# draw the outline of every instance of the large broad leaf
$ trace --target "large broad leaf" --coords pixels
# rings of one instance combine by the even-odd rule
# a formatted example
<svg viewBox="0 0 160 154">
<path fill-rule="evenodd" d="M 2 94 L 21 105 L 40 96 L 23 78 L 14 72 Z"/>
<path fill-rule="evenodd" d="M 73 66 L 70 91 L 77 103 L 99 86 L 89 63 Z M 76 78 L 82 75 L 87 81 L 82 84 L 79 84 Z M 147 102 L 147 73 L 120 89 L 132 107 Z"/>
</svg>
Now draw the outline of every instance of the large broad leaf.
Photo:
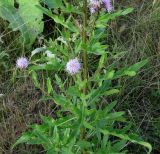
<svg viewBox="0 0 160 154">
<path fill-rule="evenodd" d="M 14 0 L 0 0 L 0 6 L 5 5 L 12 5 L 13 7 L 14 3 Z"/>
<path fill-rule="evenodd" d="M 0 17 L 1 17 L 6 20 L 10 21 L 13 20 L 13 22 L 16 18 L 14 16 L 16 12 L 16 9 L 14 7 L 14 0 L 5 0 L 7 1 L 0 0 Z"/>
<path fill-rule="evenodd" d="M 11 28 L 15 31 L 19 30 L 21 33 L 24 39 L 25 44 L 30 45 L 34 42 L 38 35 L 39 34 L 43 31 L 43 23 L 42 21 L 43 15 L 42 11 L 37 8 L 36 5 L 40 5 L 38 0 L 30 1 L 32 0 L 17 0 L 18 5 L 19 3 L 19 7 L 17 10 L 14 6 L 14 1 L 12 0 L 7 0 L 3 1 L 1 0 L 0 3 L 0 17 L 1 17 L 6 20 L 10 23 L 9 26 Z"/>
</svg>

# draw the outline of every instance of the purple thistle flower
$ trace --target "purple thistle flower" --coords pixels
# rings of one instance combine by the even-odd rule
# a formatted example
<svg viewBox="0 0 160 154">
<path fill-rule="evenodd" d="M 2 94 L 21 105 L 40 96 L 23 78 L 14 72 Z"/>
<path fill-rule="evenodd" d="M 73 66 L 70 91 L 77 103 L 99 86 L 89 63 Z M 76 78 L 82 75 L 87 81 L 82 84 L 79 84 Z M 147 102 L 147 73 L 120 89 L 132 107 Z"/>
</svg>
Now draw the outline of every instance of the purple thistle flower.
<svg viewBox="0 0 160 154">
<path fill-rule="evenodd" d="M 17 59 L 16 63 L 16 67 L 22 69 L 26 69 L 28 67 L 29 63 L 28 59 L 24 57 L 21 57 Z"/>
<path fill-rule="evenodd" d="M 90 11 L 92 14 L 96 12 L 96 10 L 97 12 L 99 8 L 101 3 L 99 0 L 90 0 L 89 4 L 90 8 Z"/>
<path fill-rule="evenodd" d="M 90 7 L 90 11 L 92 15 L 93 14 L 96 12 L 96 9 L 92 7 Z"/>
<path fill-rule="evenodd" d="M 111 3 L 111 0 L 102 0 L 104 4 L 104 5 L 108 12 L 112 12 L 113 11 L 113 7 Z"/>
<path fill-rule="evenodd" d="M 66 70 L 70 75 L 74 75 L 78 73 L 80 71 L 81 67 L 81 65 L 77 58 L 73 59 L 72 59 L 67 62 L 66 66 Z"/>
</svg>

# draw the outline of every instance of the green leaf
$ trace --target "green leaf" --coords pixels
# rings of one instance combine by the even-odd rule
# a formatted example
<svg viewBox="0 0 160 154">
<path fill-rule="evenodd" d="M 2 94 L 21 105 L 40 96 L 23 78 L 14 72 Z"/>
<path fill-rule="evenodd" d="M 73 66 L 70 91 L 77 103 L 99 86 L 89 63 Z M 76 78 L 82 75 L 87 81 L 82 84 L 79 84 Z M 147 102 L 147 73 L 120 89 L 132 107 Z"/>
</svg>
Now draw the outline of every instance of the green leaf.
<svg viewBox="0 0 160 154">
<path fill-rule="evenodd" d="M 108 96 L 119 93 L 120 91 L 117 89 L 112 89 L 107 91 L 103 94 L 106 96 Z"/>
<path fill-rule="evenodd" d="M 139 62 L 138 62 L 135 64 L 131 66 L 126 70 L 128 71 L 135 71 L 136 72 L 141 68 L 148 63 L 148 59 L 144 60 L 143 60 Z"/>
<path fill-rule="evenodd" d="M 108 72 L 107 72 L 105 76 L 105 78 L 106 80 L 113 79 L 115 71 L 116 70 L 112 70 Z"/>
<path fill-rule="evenodd" d="M 117 101 L 115 101 L 106 106 L 107 107 L 103 110 L 107 113 L 110 112 L 115 106 L 117 103 Z"/>
<path fill-rule="evenodd" d="M 58 105 L 64 106 L 68 104 L 69 105 L 65 97 L 61 95 L 56 95 L 55 93 L 54 98 L 54 102 Z"/>
<path fill-rule="evenodd" d="M 78 146 L 80 146 L 81 150 L 84 149 L 85 149 L 89 148 L 93 146 L 94 145 L 90 144 L 92 143 L 84 140 L 79 140 L 77 143 Z"/>
<path fill-rule="evenodd" d="M 116 132 L 111 132 L 107 130 L 99 130 L 105 135 L 110 135 L 118 137 L 124 140 L 130 141 L 130 142 L 139 144 L 147 148 L 148 148 L 149 152 L 148 150 L 148 154 L 150 154 L 152 150 L 152 146 L 148 143 L 143 141 L 141 141 L 138 139 L 132 138 L 132 137 L 125 134 L 123 134 Z"/>
<path fill-rule="evenodd" d="M 119 141 L 113 145 L 113 149 L 116 151 L 120 151 L 125 147 L 126 143 L 126 141 L 124 140 L 120 140 L 122 141 Z"/>
<path fill-rule="evenodd" d="M 34 71 L 31 72 L 32 79 L 34 83 L 37 88 L 40 88 L 40 85 L 37 78 L 37 73 Z"/>
<path fill-rule="evenodd" d="M 126 15 L 132 12 L 133 12 L 134 8 L 128 8 L 124 10 L 123 10 L 121 14 L 122 15 Z"/>
<path fill-rule="evenodd" d="M 104 51 L 106 50 L 108 46 L 106 45 L 104 45 L 97 41 L 98 42 L 90 42 L 90 45 L 89 45 L 87 50 L 89 54 L 101 55 L 105 55 L 106 52 Z"/>
<path fill-rule="evenodd" d="M 46 150 L 46 154 L 55 154 L 56 152 L 54 147 L 48 147 L 50 148 Z"/>
<path fill-rule="evenodd" d="M 61 79 L 56 73 L 55 76 L 56 82 L 55 80 L 56 84 L 60 87 L 59 88 L 63 89 L 64 88 L 64 84 Z"/>
<path fill-rule="evenodd" d="M 33 136 L 32 133 L 28 132 L 24 133 L 22 135 L 16 142 L 12 147 L 13 148 L 19 144 L 24 143 L 25 143 L 30 140 L 31 140 L 32 136 Z"/>
<path fill-rule="evenodd" d="M 141 68 L 148 63 L 148 59 L 144 60 L 143 60 L 135 64 L 134 64 L 131 66 L 127 68 L 128 67 L 124 68 L 123 68 L 119 70 L 116 72 L 115 71 L 114 79 L 127 75 L 130 76 L 135 76 L 136 72 Z"/>
<path fill-rule="evenodd" d="M 136 74 L 136 72 L 135 71 L 131 71 L 127 70 L 123 73 L 125 73 L 125 75 L 127 75 L 131 77 L 135 76 Z"/>
<path fill-rule="evenodd" d="M 125 112 L 114 112 L 109 114 L 105 117 L 105 119 L 112 120 L 124 121 L 124 118 L 121 116 L 124 115 Z"/>
<path fill-rule="evenodd" d="M 83 122 L 84 127 L 88 129 L 93 130 L 94 128 L 91 124 L 86 121 Z"/>
<path fill-rule="evenodd" d="M 66 144 L 70 136 L 70 132 L 71 132 L 70 128 L 66 128 L 64 132 L 63 143 Z"/>
<path fill-rule="evenodd" d="M 71 96 L 78 96 L 76 97 L 80 96 L 80 92 L 76 86 L 72 86 L 67 89 L 67 94 Z"/>
<path fill-rule="evenodd" d="M 102 97 L 104 93 L 108 90 L 110 85 L 110 81 L 106 80 L 105 80 L 102 85 L 98 88 L 94 90 L 94 88 L 90 94 L 89 93 L 87 97 L 89 97 L 89 102 L 87 103 L 91 104 L 95 103 L 100 97 L 101 95 Z"/>
<path fill-rule="evenodd" d="M 53 126 L 51 127 L 55 126 L 55 120 L 53 118 L 44 116 L 40 114 L 40 116 L 44 124 L 46 124 L 48 126 Z"/>
<path fill-rule="evenodd" d="M 34 49 L 31 53 L 31 57 L 32 57 L 37 54 L 41 52 L 43 52 L 47 49 L 45 47 L 42 47 Z"/>
<path fill-rule="evenodd" d="M 107 55 L 106 54 L 102 54 L 104 55 L 101 55 L 98 66 L 97 70 L 99 70 L 103 68 L 106 60 Z"/>
<path fill-rule="evenodd" d="M 41 144 L 44 144 L 44 145 L 47 144 L 48 147 L 50 145 L 49 138 L 47 134 L 41 131 L 39 128 L 39 127 L 36 128 L 33 130 L 34 135 L 37 137 L 37 140 L 41 141 Z M 37 125 L 38 126 L 38 125 Z"/>
<path fill-rule="evenodd" d="M 52 94 L 50 93 L 53 92 L 53 89 L 50 78 L 47 78 L 47 84 L 48 94 Z"/>
<path fill-rule="evenodd" d="M 58 129 L 56 125 L 54 128 L 54 142 L 58 144 L 59 144 L 59 138 Z"/>
</svg>

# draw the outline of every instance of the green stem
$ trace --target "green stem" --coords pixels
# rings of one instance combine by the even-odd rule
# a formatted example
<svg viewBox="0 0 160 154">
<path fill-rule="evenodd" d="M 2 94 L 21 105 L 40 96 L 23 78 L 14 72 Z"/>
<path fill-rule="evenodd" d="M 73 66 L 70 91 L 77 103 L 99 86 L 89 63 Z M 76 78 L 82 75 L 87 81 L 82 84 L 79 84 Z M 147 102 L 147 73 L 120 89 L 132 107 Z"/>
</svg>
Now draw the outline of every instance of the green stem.
<svg viewBox="0 0 160 154">
<path fill-rule="evenodd" d="M 82 55 L 83 57 L 83 77 L 84 81 L 86 78 L 88 81 L 88 64 L 87 49 L 87 30 L 86 32 L 87 26 L 87 0 L 84 0 L 83 3 L 83 23 L 82 34 L 83 48 L 84 46 Z M 85 86 L 84 91 L 85 95 L 87 92 L 87 86 Z"/>
<path fill-rule="evenodd" d="M 83 50 L 82 54 L 83 62 L 83 80 L 88 80 L 88 64 L 87 49 L 87 30 L 86 32 L 87 28 L 87 0 L 83 0 L 83 23 L 82 34 Z M 82 124 L 80 135 L 81 139 L 84 140 L 85 138 L 85 130 Z M 84 114 L 85 108 L 84 104 L 83 102 L 82 113 L 82 121 L 85 120 Z M 87 85 L 86 85 L 83 90 L 84 94 L 87 94 Z M 82 152 L 82 154 L 86 154 L 85 148 Z"/>
</svg>

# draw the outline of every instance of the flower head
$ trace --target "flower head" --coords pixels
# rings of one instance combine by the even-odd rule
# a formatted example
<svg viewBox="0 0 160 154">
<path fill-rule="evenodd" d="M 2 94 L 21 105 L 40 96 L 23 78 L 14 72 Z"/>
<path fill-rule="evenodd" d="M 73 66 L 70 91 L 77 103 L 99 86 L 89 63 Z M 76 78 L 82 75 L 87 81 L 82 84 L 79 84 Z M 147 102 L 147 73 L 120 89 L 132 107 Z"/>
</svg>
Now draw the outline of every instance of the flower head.
<svg viewBox="0 0 160 154">
<path fill-rule="evenodd" d="M 100 0 L 91 0 L 89 1 L 90 11 L 92 13 L 96 13 L 94 12 L 98 11 L 99 8 L 101 3 Z"/>
<path fill-rule="evenodd" d="M 108 12 L 112 12 L 113 11 L 113 7 L 111 3 L 111 0 L 102 0 L 103 3 L 105 7 Z"/>
<path fill-rule="evenodd" d="M 16 67 L 22 69 L 26 69 L 28 67 L 29 63 L 28 59 L 24 57 L 21 57 L 17 59 L 16 63 Z"/>
<path fill-rule="evenodd" d="M 81 67 L 81 65 L 77 58 L 73 59 L 71 59 L 67 62 L 66 66 L 66 70 L 70 75 L 74 75 L 78 73 L 80 71 Z"/>
</svg>

